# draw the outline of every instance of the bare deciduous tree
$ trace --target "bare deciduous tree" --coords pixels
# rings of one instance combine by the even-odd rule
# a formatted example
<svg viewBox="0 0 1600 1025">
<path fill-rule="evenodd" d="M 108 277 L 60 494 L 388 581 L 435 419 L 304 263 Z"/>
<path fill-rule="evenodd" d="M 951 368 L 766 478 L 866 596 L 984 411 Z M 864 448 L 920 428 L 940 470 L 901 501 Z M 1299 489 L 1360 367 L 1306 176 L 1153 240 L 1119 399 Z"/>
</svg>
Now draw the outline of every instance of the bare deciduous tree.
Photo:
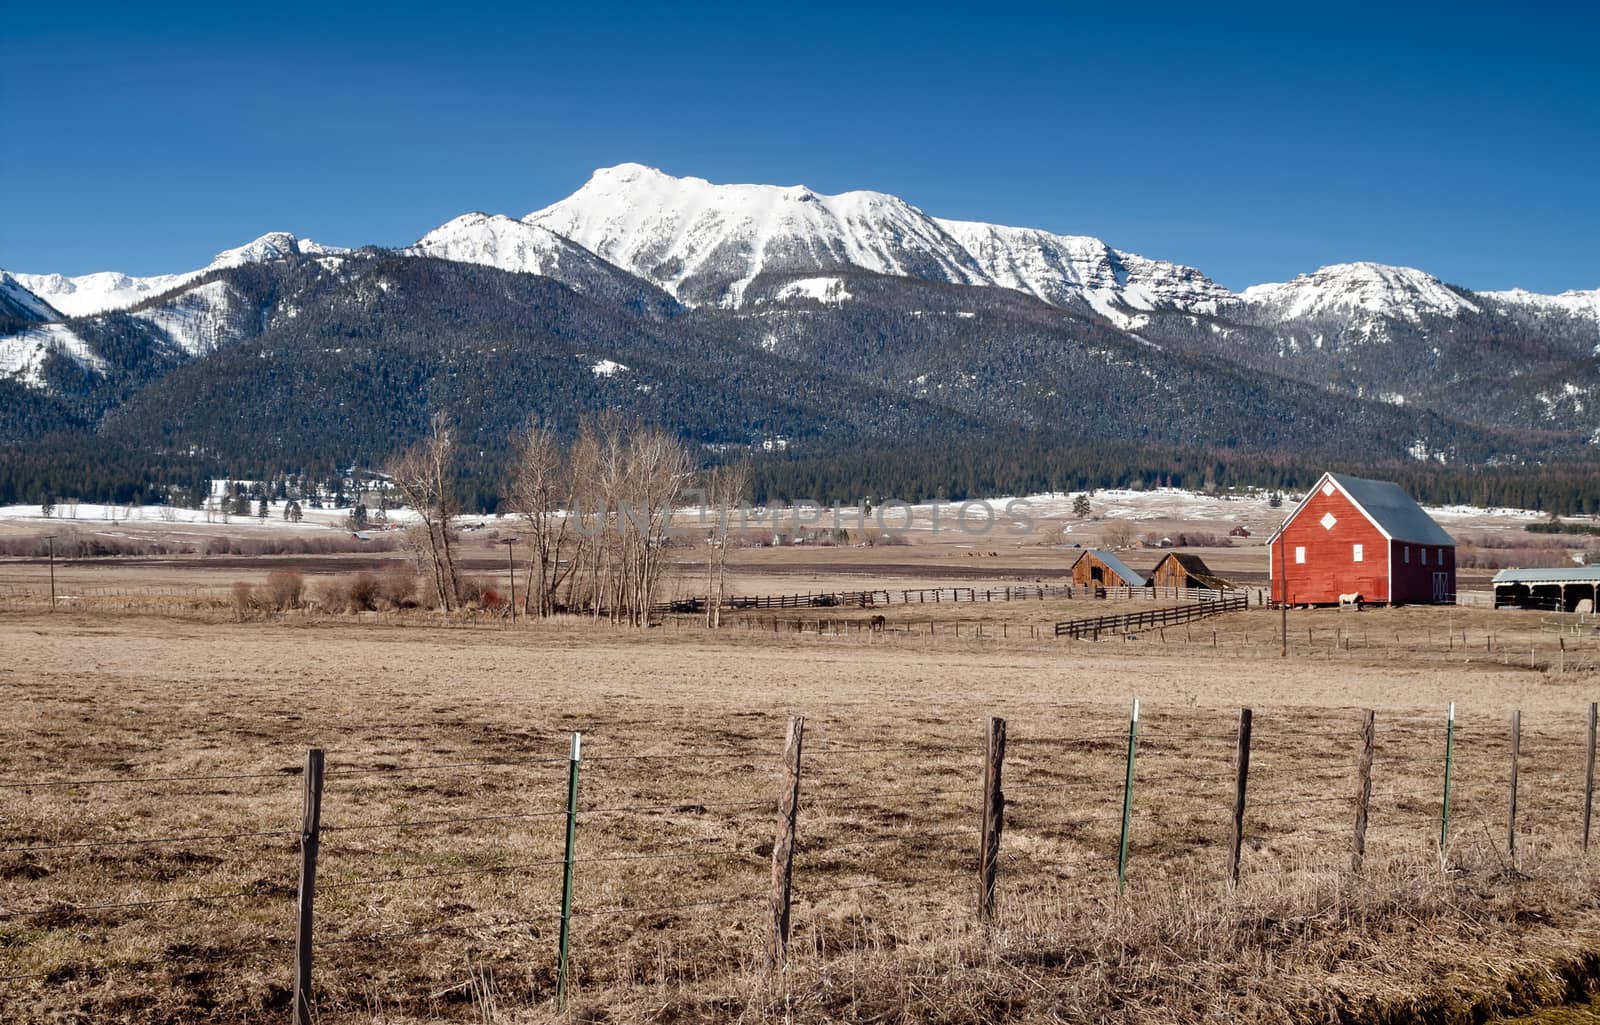
<svg viewBox="0 0 1600 1025">
<path fill-rule="evenodd" d="M 433 416 L 428 436 L 390 464 L 389 474 L 405 502 L 420 517 L 418 548 L 425 555 L 439 609 L 449 613 L 458 606 L 458 581 L 451 544 L 450 521 L 460 508 L 455 490 L 454 441 L 447 418 L 442 412 Z"/>
</svg>

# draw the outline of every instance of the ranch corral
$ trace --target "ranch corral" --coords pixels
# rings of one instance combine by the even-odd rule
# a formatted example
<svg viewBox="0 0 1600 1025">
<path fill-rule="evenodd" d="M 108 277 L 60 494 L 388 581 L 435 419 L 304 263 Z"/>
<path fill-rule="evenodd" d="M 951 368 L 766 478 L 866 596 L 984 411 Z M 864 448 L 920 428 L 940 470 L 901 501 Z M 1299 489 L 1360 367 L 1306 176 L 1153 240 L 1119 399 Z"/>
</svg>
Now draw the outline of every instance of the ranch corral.
<svg viewBox="0 0 1600 1025">
<path fill-rule="evenodd" d="M 417 608 L 350 614 L 237 606 L 230 583 L 264 587 L 270 570 L 294 567 L 314 586 L 405 568 L 400 552 L 126 558 L 58 562 L 59 610 L 49 612 L 42 559 L 0 560 L 0 795 L 0 1017 L 9 1022 L 223 1022 L 289 1019 L 295 991 L 309 748 L 323 751 L 309 992 L 317 1022 L 528 1021 L 1258 1021 L 1476 1021 L 1572 1000 L 1600 983 L 1600 897 L 1584 838 L 1600 637 L 1594 617 L 1464 606 L 1290 610 L 1287 623 L 1248 592 L 1267 583 L 1263 547 L 1205 549 L 1206 567 L 1246 587 L 1247 607 L 1192 614 L 1193 592 L 1068 592 L 1076 549 L 1037 545 L 992 548 L 919 539 L 901 546 L 744 549 L 730 561 L 730 594 L 772 596 L 887 592 L 893 600 L 730 609 L 715 632 L 698 612 L 663 612 L 652 630 L 616 629 L 582 616 L 529 623 L 485 607 L 446 619 Z M 775 849 L 785 851 L 780 794 L 794 794 L 790 936 L 781 972 L 771 968 Z M 557 1008 L 568 821 L 574 828 L 566 1011 Z M 682 556 L 664 600 L 693 597 L 704 563 Z M 505 554 L 486 537 L 468 572 L 503 575 Z M 568 810 L 571 733 L 584 735 L 574 818 Z M 1120 616 L 1142 622 L 1057 636 L 1057 625 Z M 1241 707 L 1251 708 L 1248 768 L 1240 801 Z M 805 717 L 799 751 L 785 751 L 792 717 Z M 1147 573 L 1164 552 L 1132 552 L 1133 569 Z M 1129 775 L 1129 710 L 1142 707 Z M 1004 752 L 993 749 L 990 717 L 1004 719 Z"/>
</svg>

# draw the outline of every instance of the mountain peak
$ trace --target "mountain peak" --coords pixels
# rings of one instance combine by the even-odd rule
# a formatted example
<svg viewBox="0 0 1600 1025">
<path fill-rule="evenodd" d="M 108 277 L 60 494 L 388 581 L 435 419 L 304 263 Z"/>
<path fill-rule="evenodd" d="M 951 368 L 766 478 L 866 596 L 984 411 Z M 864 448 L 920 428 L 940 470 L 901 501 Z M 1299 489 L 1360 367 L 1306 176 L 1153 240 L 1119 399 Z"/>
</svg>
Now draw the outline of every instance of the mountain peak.
<svg viewBox="0 0 1600 1025">
<path fill-rule="evenodd" d="M 989 284 L 972 259 L 932 219 L 898 197 L 866 190 L 826 196 L 804 186 L 714 184 L 702 178 L 679 178 L 637 163 L 598 170 L 575 194 L 523 218 L 578 243 L 604 259 L 652 281 L 689 304 L 740 305 L 745 290 L 759 274 L 854 270 L 971 284 Z"/>
<path fill-rule="evenodd" d="M 1272 308 L 1285 318 L 1312 317 L 1329 314 L 1368 314 L 1415 322 L 1425 315 L 1450 316 L 1478 312 L 1478 308 L 1463 292 L 1416 268 L 1363 261 L 1328 265 L 1285 282 L 1260 284 L 1245 289 L 1241 296 L 1246 302 Z"/>
</svg>

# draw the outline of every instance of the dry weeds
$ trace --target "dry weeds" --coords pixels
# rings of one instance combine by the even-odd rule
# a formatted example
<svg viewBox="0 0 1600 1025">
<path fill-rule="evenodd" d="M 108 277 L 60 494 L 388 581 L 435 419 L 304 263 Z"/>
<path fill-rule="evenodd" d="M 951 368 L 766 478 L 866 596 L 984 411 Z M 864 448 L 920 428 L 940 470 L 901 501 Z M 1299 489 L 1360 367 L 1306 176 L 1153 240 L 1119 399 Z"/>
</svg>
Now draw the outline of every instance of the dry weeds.
<svg viewBox="0 0 1600 1025">
<path fill-rule="evenodd" d="M 625 1021 L 1182 1021 L 1463 1020 L 1556 997 L 1600 945 L 1593 867 L 1573 850 L 1582 794 L 1583 713 L 1598 681 L 1387 649 L 1280 661 L 1241 647 L 846 638 L 659 630 L 638 637 L 572 623 L 528 629 L 439 629 L 414 616 L 387 627 L 308 619 L 238 625 L 195 618 L 81 614 L 1 617 L 0 780 L 250 774 L 250 779 L 6 789 L 0 846 L 56 849 L 0 854 L 0 975 L 45 975 L 0 983 L 6 1021 L 229 1022 L 283 1016 L 287 1003 L 301 759 L 308 744 L 326 748 L 329 766 L 317 936 L 322 1021 L 544 1020 L 551 1009 L 566 734 L 586 731 L 574 952 L 579 1016 Z M 781 739 L 788 714 L 809 717 L 798 854 L 795 959 L 777 980 L 757 971 Z M 973 925 L 982 717 L 1009 718 L 1000 919 L 987 932 Z M 1244 881 L 1236 893 L 1223 882 L 1237 704 L 1257 708 Z M 1347 873 L 1359 706 L 1378 708 L 1379 745 L 1366 876 Z M 1127 697 L 1144 697 L 1128 897 L 1115 900 L 1115 860 Z M 1443 705 L 1461 704 L 1453 840 L 1443 872 L 1436 845 Z M 1505 863 L 1506 714 L 1524 709 L 1520 861 Z M 154 836 L 197 837 L 271 831 L 275 835 L 101 849 L 59 845 Z M 91 911 L 90 905 L 194 897 L 226 899 Z"/>
</svg>

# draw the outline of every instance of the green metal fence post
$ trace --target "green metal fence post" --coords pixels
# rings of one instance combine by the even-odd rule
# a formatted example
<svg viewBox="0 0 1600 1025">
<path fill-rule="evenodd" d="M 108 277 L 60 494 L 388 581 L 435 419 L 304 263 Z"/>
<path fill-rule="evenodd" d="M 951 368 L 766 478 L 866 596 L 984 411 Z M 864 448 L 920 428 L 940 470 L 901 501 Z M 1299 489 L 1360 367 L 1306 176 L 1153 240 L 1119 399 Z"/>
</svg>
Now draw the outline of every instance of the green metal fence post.
<svg viewBox="0 0 1600 1025">
<path fill-rule="evenodd" d="M 1131 819 L 1131 805 L 1135 766 L 1135 755 L 1139 714 L 1139 702 L 1136 697 L 1133 702 L 1129 726 L 1126 771 L 1118 865 L 1118 892 L 1119 896 L 1124 892 Z"/>
<path fill-rule="evenodd" d="M 572 735 L 569 768 L 568 793 L 561 917 L 559 932 L 559 956 L 557 986 L 557 1011 L 565 1009 L 568 974 L 571 918 L 580 758 L 581 754 L 581 733 L 575 731 Z"/>
<path fill-rule="evenodd" d="M 1447 716 L 1443 793 L 1441 813 L 1440 846 L 1440 856 L 1443 863 L 1447 846 L 1453 763 L 1453 735 L 1455 719 L 1455 706 L 1453 702 L 1449 704 Z"/>
</svg>

